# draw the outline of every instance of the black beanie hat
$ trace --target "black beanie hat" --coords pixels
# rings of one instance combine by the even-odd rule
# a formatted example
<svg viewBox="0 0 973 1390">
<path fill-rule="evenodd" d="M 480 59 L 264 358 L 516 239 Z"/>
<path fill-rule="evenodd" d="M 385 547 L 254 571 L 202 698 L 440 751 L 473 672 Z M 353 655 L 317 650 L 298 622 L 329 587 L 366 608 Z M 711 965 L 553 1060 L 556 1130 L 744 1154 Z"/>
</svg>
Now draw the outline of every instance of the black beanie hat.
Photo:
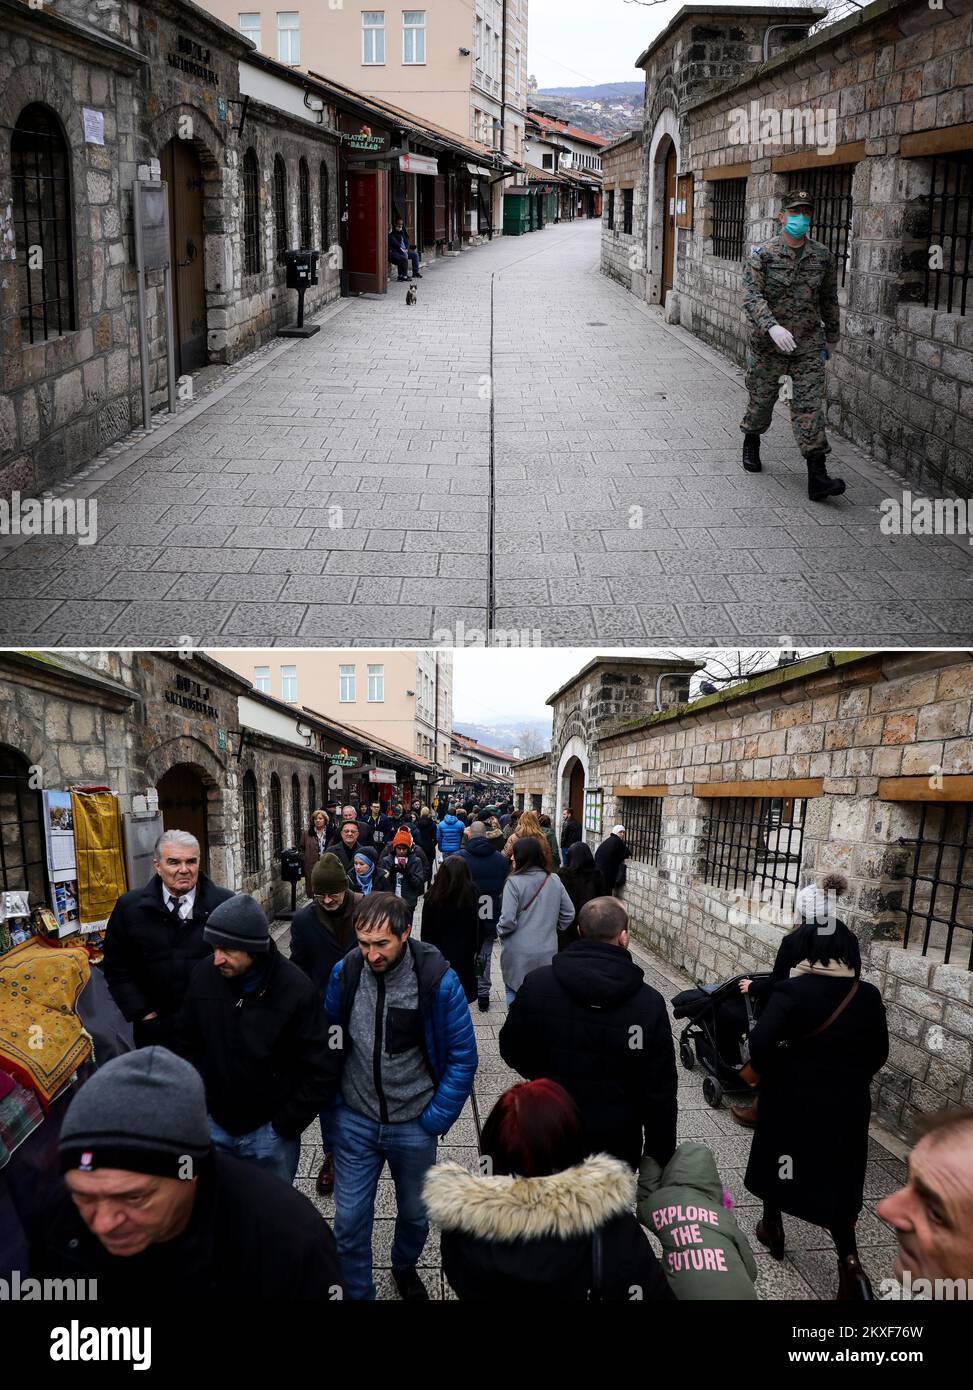
<svg viewBox="0 0 973 1390">
<path fill-rule="evenodd" d="M 66 1110 L 59 1139 L 58 1158 L 60 1171 L 108 1168 L 183 1179 L 198 1176 L 199 1164 L 211 1151 L 204 1086 L 199 1074 L 190 1063 L 162 1046 L 151 1046 L 120 1055 L 103 1064 L 79 1089 Z"/>
<path fill-rule="evenodd" d="M 348 888 L 347 873 L 337 856 L 329 852 L 320 857 L 314 865 L 311 874 L 312 893 L 321 895 L 340 892 Z"/>
<path fill-rule="evenodd" d="M 203 934 L 206 941 L 230 950 L 241 950 L 253 955 L 267 953 L 270 949 L 271 941 L 268 919 L 257 901 L 249 894 L 240 893 L 221 903 L 209 914 Z"/>
</svg>

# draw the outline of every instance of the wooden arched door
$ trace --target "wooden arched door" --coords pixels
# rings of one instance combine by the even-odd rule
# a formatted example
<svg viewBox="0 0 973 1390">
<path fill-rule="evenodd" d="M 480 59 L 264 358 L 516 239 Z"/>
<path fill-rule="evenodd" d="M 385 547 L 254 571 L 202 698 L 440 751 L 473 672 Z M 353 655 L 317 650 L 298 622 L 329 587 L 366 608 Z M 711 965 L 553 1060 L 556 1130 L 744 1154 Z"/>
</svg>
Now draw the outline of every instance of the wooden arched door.
<svg viewBox="0 0 973 1390">
<path fill-rule="evenodd" d="M 208 799 L 206 786 L 198 769 L 188 764 L 176 764 L 163 775 L 157 785 L 164 829 L 185 831 L 197 837 L 201 847 L 200 867 L 203 872 L 208 872 Z"/>
<path fill-rule="evenodd" d="M 584 803 L 584 769 L 580 761 L 576 760 L 571 770 L 569 784 L 569 799 L 568 804 L 575 817 L 580 823 L 583 819 Z"/>
<path fill-rule="evenodd" d="M 207 319 L 204 266 L 203 182 L 201 165 L 195 150 L 188 140 L 173 138 L 163 149 L 160 157 L 162 176 L 167 185 L 169 208 L 176 368 L 179 375 L 190 374 L 204 366 L 207 360 Z"/>
</svg>

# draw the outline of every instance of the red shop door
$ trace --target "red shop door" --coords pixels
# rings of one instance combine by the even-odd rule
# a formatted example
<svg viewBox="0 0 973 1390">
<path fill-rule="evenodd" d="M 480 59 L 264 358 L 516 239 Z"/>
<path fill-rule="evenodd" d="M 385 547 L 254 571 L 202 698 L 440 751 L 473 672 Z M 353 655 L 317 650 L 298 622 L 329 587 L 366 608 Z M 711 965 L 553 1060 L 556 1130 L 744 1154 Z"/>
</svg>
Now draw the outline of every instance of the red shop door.
<svg viewBox="0 0 973 1390">
<path fill-rule="evenodd" d="M 356 293 L 386 292 L 387 238 L 385 204 L 385 171 L 348 169 L 347 175 L 348 211 L 348 241 L 346 257 L 349 291 Z"/>
</svg>

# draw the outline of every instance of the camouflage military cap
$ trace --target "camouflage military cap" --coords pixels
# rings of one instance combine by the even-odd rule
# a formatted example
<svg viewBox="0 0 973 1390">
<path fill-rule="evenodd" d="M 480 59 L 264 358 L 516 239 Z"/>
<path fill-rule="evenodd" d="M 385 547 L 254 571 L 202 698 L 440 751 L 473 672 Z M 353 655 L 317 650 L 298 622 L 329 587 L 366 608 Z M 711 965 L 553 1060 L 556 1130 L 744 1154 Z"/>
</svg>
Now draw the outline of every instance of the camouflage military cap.
<svg viewBox="0 0 973 1390">
<path fill-rule="evenodd" d="M 797 190 L 787 195 L 783 205 L 785 210 L 789 210 L 801 206 L 806 206 L 813 211 L 814 205 L 814 198 L 810 191 L 805 190 Z"/>
</svg>

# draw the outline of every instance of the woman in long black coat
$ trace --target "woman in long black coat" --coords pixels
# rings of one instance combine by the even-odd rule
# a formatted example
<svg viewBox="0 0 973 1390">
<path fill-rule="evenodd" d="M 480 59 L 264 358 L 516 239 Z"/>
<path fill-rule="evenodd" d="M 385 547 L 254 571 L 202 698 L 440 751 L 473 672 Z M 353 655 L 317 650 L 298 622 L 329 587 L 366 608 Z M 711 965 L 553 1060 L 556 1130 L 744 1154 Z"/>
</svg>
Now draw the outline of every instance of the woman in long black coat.
<svg viewBox="0 0 973 1390">
<path fill-rule="evenodd" d="M 858 1259 L 854 1227 L 862 1208 L 871 1102 L 870 1081 L 887 1059 L 889 1046 L 884 1004 L 877 988 L 860 980 L 860 953 L 854 933 L 837 923 L 833 931 L 820 931 L 813 922 L 802 929 L 801 960 L 788 979 L 776 984 L 750 1036 L 750 1063 L 760 1078 L 760 1104 L 745 1181 L 746 1188 L 764 1201 L 764 1211 L 755 1234 L 777 1260 L 782 1258 L 784 1246 L 783 1212 L 828 1229 L 838 1253 L 840 1299 L 870 1298 L 870 1286 Z"/>
<path fill-rule="evenodd" d="M 578 915 L 585 904 L 595 898 L 606 895 L 606 887 L 602 873 L 597 867 L 590 847 L 584 842 L 572 844 L 567 854 L 567 864 L 557 872 L 575 908 L 575 917 L 571 925 L 558 936 L 558 951 L 579 939 Z"/>
<path fill-rule="evenodd" d="M 476 958 L 481 942 L 477 892 L 466 860 L 457 856 L 448 856 L 442 863 L 431 886 L 423 900 L 421 922 L 421 940 L 437 947 L 458 976 L 468 1002 L 477 998 Z"/>
</svg>

